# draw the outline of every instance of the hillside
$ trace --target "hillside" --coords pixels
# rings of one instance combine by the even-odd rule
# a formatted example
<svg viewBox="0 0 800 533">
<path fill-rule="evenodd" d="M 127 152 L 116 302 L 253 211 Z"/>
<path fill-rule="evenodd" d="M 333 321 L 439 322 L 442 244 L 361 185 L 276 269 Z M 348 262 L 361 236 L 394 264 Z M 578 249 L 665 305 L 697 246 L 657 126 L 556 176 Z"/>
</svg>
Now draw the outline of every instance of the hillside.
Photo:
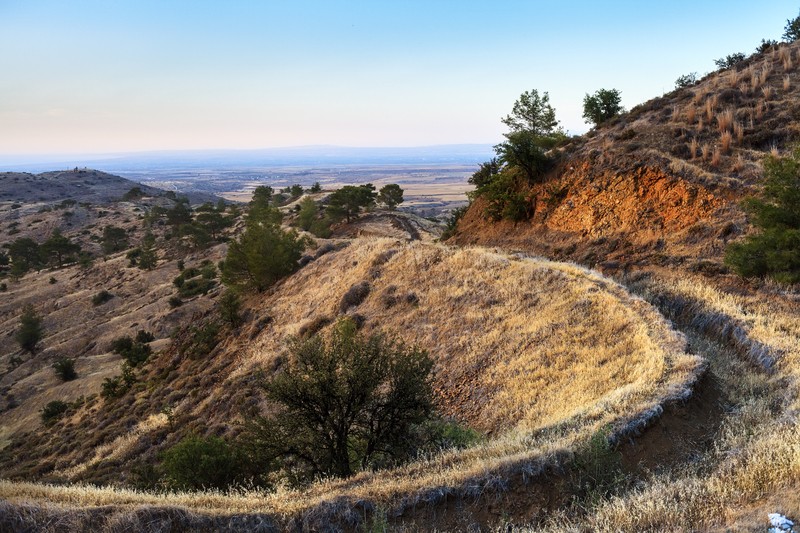
<svg viewBox="0 0 800 533">
<path fill-rule="evenodd" d="M 365 500 L 390 510 L 400 519 L 427 523 L 433 515 L 412 511 L 410 500 L 438 501 L 432 490 L 464 499 L 476 487 L 489 487 L 498 479 L 526 479 L 519 488 L 544 482 L 569 461 L 570 452 L 607 424 L 617 439 L 649 424 L 665 403 L 685 398 L 702 371 L 699 358 L 685 354 L 685 341 L 648 305 L 609 280 L 582 268 L 480 249 L 456 249 L 439 245 L 364 237 L 319 257 L 266 295 L 248 299 L 248 322 L 199 359 L 186 355 L 181 334 L 147 366 L 138 381 L 148 387 L 135 386 L 124 397 L 111 401 L 90 400 L 69 418 L 48 428 L 34 428 L 3 451 L 3 468 L 11 478 L 75 481 L 118 484 L 129 481 L 135 466 L 192 431 L 215 433 L 235 431 L 242 405 L 259 405 L 258 373 L 279 367 L 288 338 L 310 330 L 326 330 L 341 311 L 342 296 L 355 284 L 367 281 L 371 288 L 365 301 L 345 311 L 360 315 L 366 329 L 396 331 L 404 341 L 429 349 L 436 362 L 433 381 L 440 410 L 488 436 L 485 443 L 462 451 L 449 451 L 387 472 L 363 473 L 349 480 L 316 483 L 304 491 L 281 490 L 270 495 L 216 496 L 201 503 L 192 495 L 177 495 L 173 501 L 213 516 L 257 512 L 280 524 L 290 518 L 320 525 L 356 508 Z M 158 504 L 160 497 L 104 490 L 84 490 L 81 505 Z M 5 484 L 1 492 L 9 501 L 22 501 L 39 489 Z M 521 518 L 538 516 L 544 501 L 528 501 L 514 512 Z M 477 518 L 444 514 L 441 524 L 459 528 Z M 54 503 L 66 503 L 71 497 L 60 489 L 48 489 L 44 498 Z M 564 338 L 564 327 L 573 333 Z"/>
</svg>

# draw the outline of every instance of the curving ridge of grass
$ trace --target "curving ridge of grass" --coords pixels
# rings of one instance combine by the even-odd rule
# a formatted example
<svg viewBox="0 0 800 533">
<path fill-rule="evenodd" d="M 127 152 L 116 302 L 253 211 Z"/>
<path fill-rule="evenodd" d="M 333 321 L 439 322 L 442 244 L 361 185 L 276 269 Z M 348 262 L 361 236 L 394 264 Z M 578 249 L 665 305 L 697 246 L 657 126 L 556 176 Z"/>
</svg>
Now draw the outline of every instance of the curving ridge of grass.
<svg viewBox="0 0 800 533">
<path fill-rule="evenodd" d="M 264 513 L 274 517 L 324 516 L 366 502 L 399 512 L 419 501 L 432 502 L 453 495 L 474 495 L 504 487 L 512 476 L 536 477 L 567 461 L 573 451 L 601 428 L 610 425 L 616 435 L 639 429 L 660 412 L 662 402 L 686 397 L 703 368 L 700 358 L 685 353 L 686 341 L 650 305 L 600 274 L 578 266 L 478 249 L 460 249 L 418 242 L 407 244 L 388 239 L 359 239 L 348 247 L 321 257 L 288 279 L 278 289 L 268 303 L 273 321 L 239 352 L 240 365 L 232 379 L 273 363 L 288 338 L 321 316 L 336 316 L 342 296 L 354 284 L 367 280 L 372 288 L 366 299 L 353 310 L 366 318 L 365 327 L 397 331 L 403 340 L 427 348 L 436 361 L 434 384 L 442 411 L 488 433 L 487 442 L 465 450 L 451 450 L 387 471 L 363 472 L 347 480 L 322 480 L 303 490 L 280 489 L 270 493 L 256 491 L 153 494 L 121 489 L 0 482 L 0 497 L 12 502 L 39 501 L 59 506 L 183 506 L 203 514 Z M 207 395 L 206 404 L 225 394 L 224 387 Z M 389 301 L 388 295 L 414 295 Z"/>
</svg>

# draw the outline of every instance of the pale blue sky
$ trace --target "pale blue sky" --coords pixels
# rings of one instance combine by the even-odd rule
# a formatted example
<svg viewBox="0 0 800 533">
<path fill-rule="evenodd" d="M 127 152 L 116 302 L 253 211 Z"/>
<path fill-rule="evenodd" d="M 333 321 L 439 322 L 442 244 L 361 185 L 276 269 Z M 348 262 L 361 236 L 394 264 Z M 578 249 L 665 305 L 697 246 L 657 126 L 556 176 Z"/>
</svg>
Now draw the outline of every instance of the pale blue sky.
<svg viewBox="0 0 800 533">
<path fill-rule="evenodd" d="M 574 134 L 587 130 L 580 112 L 584 94 L 602 88 L 618 88 L 627 108 L 670 90 L 679 74 L 714 70 L 713 59 L 735 52 L 751 53 L 763 38 L 779 39 L 786 19 L 798 15 L 798 4 L 783 0 L 645 1 L 469 1 L 465 0 L 341 1 L 74 1 L 0 0 L 0 154 L 92 153 L 179 149 L 254 148 L 323 144 L 347 146 L 410 146 L 459 143 L 497 143 L 505 129 L 500 122 L 521 92 L 534 88 L 548 92 L 563 126 Z"/>
</svg>

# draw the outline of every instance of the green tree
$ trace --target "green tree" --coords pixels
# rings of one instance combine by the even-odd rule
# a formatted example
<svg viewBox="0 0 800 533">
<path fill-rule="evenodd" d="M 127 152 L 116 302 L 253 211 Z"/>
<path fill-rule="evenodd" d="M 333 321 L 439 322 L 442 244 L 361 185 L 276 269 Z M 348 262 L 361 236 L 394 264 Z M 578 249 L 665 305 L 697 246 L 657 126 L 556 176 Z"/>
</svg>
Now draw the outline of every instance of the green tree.
<svg viewBox="0 0 800 533">
<path fill-rule="evenodd" d="M 306 197 L 299 203 L 300 209 L 297 216 L 297 225 L 304 230 L 309 231 L 319 216 L 319 208 L 316 202 L 311 197 Z"/>
<path fill-rule="evenodd" d="M 138 259 L 138 267 L 143 270 L 151 270 L 157 266 L 157 253 L 155 247 L 155 237 L 152 233 L 148 231 L 143 238 L 139 248 Z"/>
<path fill-rule="evenodd" d="M 220 297 L 217 303 L 218 312 L 223 321 L 227 323 L 233 328 L 238 327 L 242 322 L 241 308 L 242 306 L 241 300 L 238 294 L 234 291 L 229 289 L 224 292 Z"/>
<path fill-rule="evenodd" d="M 30 353 L 34 353 L 38 344 L 42 337 L 43 333 L 42 318 L 36 311 L 32 305 L 28 304 L 23 307 L 23 311 L 20 317 L 20 325 L 18 330 L 15 335 L 15 338 L 22 350 L 26 351 Z"/>
<path fill-rule="evenodd" d="M 111 225 L 109 225 L 104 227 L 101 243 L 102 250 L 106 254 L 110 254 L 128 249 L 129 245 L 128 235 L 125 229 Z"/>
<path fill-rule="evenodd" d="M 387 184 L 378 191 L 377 201 L 385 205 L 390 210 L 394 210 L 396 206 L 403 202 L 403 189 L 397 184 Z"/>
<path fill-rule="evenodd" d="M 679 76 L 675 81 L 675 85 L 677 89 L 689 87 L 694 86 L 697 82 L 697 72 L 691 72 L 691 73 Z"/>
<path fill-rule="evenodd" d="M 427 352 L 416 347 L 408 347 L 389 337 L 378 334 L 367 337 L 359 334 L 353 321 L 346 319 L 338 322 L 328 340 L 315 336 L 304 342 L 296 341 L 291 346 L 291 356 L 287 368 L 265 384 L 267 395 L 280 409 L 274 416 L 257 418 L 251 430 L 254 448 L 261 451 L 260 462 L 281 460 L 307 480 L 317 475 L 351 476 L 358 469 L 368 468 L 372 465 L 405 459 L 413 427 L 427 419 L 432 411 L 432 390 L 429 376 L 433 363 Z"/>
<path fill-rule="evenodd" d="M 315 182 L 311 187 L 309 190 L 310 193 L 318 193 L 322 191 L 322 188 L 319 182 Z"/>
<path fill-rule="evenodd" d="M 233 219 L 224 214 L 226 207 L 224 203 L 215 207 L 210 203 L 204 203 L 196 209 L 196 223 L 205 229 L 211 239 L 218 240 L 221 236 L 221 232 L 232 225 Z"/>
<path fill-rule="evenodd" d="M 787 19 L 787 22 L 784 28 L 783 39 L 787 42 L 793 42 L 800 39 L 800 16 L 791 19 Z"/>
<path fill-rule="evenodd" d="M 223 283 L 242 288 L 252 288 L 262 292 L 284 277 L 294 272 L 298 267 L 298 262 L 308 242 L 294 231 L 286 232 L 276 223 L 270 221 L 262 222 L 249 218 L 246 229 L 239 239 L 230 243 L 226 257 L 221 268 Z"/>
<path fill-rule="evenodd" d="M 730 244 L 726 252 L 726 262 L 730 265 L 741 275 L 747 277 L 759 277 L 768 276 L 780 282 L 789 283 L 800 283 L 800 147 L 796 147 L 790 155 L 782 158 L 769 156 L 764 163 L 765 179 L 762 197 L 746 199 L 742 205 L 751 218 L 753 225 L 760 229 L 759 233 L 748 237 L 742 242 Z"/>
<path fill-rule="evenodd" d="M 523 171 L 529 182 L 533 183 L 540 180 L 543 176 L 551 161 L 546 154 L 545 149 L 547 145 L 543 145 L 544 138 L 535 135 L 528 131 L 518 131 L 506 134 L 506 140 L 494 147 L 500 162 L 508 169 L 516 168 Z"/>
<path fill-rule="evenodd" d="M 503 123 L 508 126 L 511 132 L 527 131 L 535 136 L 542 137 L 554 135 L 558 132 L 558 122 L 555 117 L 555 111 L 549 102 L 549 95 L 546 91 L 540 96 L 538 90 L 525 91 L 514 104 L 511 114 L 502 119 Z"/>
<path fill-rule="evenodd" d="M 372 184 L 366 184 L 357 186 L 347 185 L 337 190 L 329 197 L 328 204 L 328 213 L 336 219 L 345 218 L 347 224 L 363 210 L 374 205 L 377 194 L 375 188 Z"/>
<path fill-rule="evenodd" d="M 12 265 L 11 275 L 15 277 L 20 277 L 29 270 L 33 268 L 40 268 L 42 263 L 39 246 L 35 241 L 27 237 L 17 239 L 10 244 L 9 251 L 9 255 Z"/>
<path fill-rule="evenodd" d="M 182 225 L 192 223 L 192 211 L 187 199 L 181 197 L 172 208 L 166 211 L 166 216 L 167 224 L 174 227 L 178 227 Z"/>
<path fill-rule="evenodd" d="M 619 114 L 624 111 L 621 105 L 621 94 L 619 90 L 615 89 L 600 89 L 592 95 L 586 94 L 584 98 L 583 107 L 583 117 L 586 122 L 590 122 L 597 126 Z"/>
<path fill-rule="evenodd" d="M 52 366 L 57 376 L 63 381 L 70 381 L 77 378 L 77 374 L 74 367 L 74 359 L 63 357 L 54 362 Z"/>
<path fill-rule="evenodd" d="M 480 164 L 479 170 L 473 173 L 471 177 L 468 180 L 469 183 L 479 188 L 491 182 L 497 174 L 499 174 L 501 167 L 500 161 L 496 158 L 492 158 L 491 160 Z"/>
<path fill-rule="evenodd" d="M 56 265 L 61 267 L 67 258 L 80 251 L 80 245 L 74 243 L 68 238 L 62 234 L 57 227 L 48 239 L 41 245 L 40 249 L 43 256 L 51 261 L 55 261 Z"/>
<path fill-rule="evenodd" d="M 162 464 L 168 480 L 172 488 L 183 490 L 225 489 L 232 485 L 239 475 L 241 464 L 236 449 L 219 437 L 201 437 L 193 434 L 186 437 L 163 453 L 162 458 Z"/>
<path fill-rule="evenodd" d="M 734 53 L 722 58 L 714 60 L 716 66 L 721 69 L 725 69 L 734 68 L 745 60 L 745 54 L 741 53 Z"/>
</svg>

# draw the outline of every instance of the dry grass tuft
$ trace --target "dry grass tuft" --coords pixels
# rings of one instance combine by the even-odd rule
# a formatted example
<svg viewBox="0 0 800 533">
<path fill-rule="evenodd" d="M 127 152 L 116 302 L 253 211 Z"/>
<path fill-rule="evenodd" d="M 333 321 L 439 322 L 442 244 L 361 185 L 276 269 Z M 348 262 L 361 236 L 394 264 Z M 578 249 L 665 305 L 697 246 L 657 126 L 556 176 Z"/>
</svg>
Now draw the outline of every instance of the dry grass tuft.
<svg viewBox="0 0 800 533">
<path fill-rule="evenodd" d="M 732 108 L 728 108 L 723 111 L 717 114 L 716 118 L 717 120 L 718 129 L 721 133 L 726 131 L 730 129 L 733 123 L 734 119 L 734 111 Z"/>
<path fill-rule="evenodd" d="M 740 122 L 736 122 L 733 127 L 733 131 L 736 138 L 737 144 L 741 145 L 743 141 L 744 135 L 744 127 Z"/>
<path fill-rule="evenodd" d="M 709 157 L 711 152 L 711 147 L 707 144 L 703 144 L 701 148 L 702 160 L 708 160 Z"/>
<path fill-rule="evenodd" d="M 714 118 L 714 114 L 716 106 L 717 99 L 716 95 L 712 95 L 712 96 L 708 98 L 705 102 L 705 108 L 704 106 L 706 118 L 709 122 Z"/>
<path fill-rule="evenodd" d="M 722 156 L 722 152 L 720 147 L 719 146 L 715 146 L 711 157 L 711 164 L 713 167 L 717 167 L 720 165 Z"/>
<path fill-rule="evenodd" d="M 689 148 L 692 161 L 693 160 L 697 157 L 698 150 L 699 148 L 699 144 L 696 138 L 693 138 L 689 144 Z"/>
<path fill-rule="evenodd" d="M 724 131 L 721 136 L 720 141 L 720 148 L 723 154 L 727 154 L 730 150 L 731 144 L 732 144 L 733 136 L 730 131 Z"/>
<path fill-rule="evenodd" d="M 687 122 L 692 125 L 695 122 L 697 113 L 697 109 L 695 105 L 691 104 L 687 106 L 685 113 Z"/>
<path fill-rule="evenodd" d="M 765 86 L 763 87 L 762 88 L 762 93 L 765 99 L 766 100 L 768 100 L 773 99 L 772 98 L 774 91 L 772 87 L 770 86 Z"/>
<path fill-rule="evenodd" d="M 786 75 L 783 79 L 783 89 L 784 91 L 788 91 L 791 87 L 791 81 L 790 76 Z"/>
</svg>

